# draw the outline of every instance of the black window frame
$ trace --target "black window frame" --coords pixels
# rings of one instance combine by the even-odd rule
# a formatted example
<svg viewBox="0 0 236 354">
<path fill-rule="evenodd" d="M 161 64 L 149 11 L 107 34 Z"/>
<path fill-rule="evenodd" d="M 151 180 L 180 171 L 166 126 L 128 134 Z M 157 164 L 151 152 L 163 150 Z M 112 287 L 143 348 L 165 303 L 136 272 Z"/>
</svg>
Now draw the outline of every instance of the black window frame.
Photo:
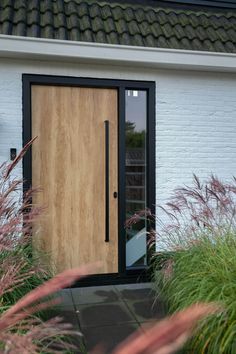
<svg viewBox="0 0 236 354">
<path fill-rule="evenodd" d="M 31 74 L 22 74 L 23 96 L 23 146 L 32 138 L 31 127 L 31 85 L 63 86 L 117 89 L 118 93 L 118 188 L 118 273 L 101 274 L 90 276 L 74 286 L 87 286 L 99 284 L 106 284 L 132 282 L 139 280 L 148 280 L 148 267 L 143 267 L 138 269 L 126 270 L 126 238 L 124 226 L 125 220 L 125 90 L 145 90 L 147 93 L 147 146 L 146 151 L 147 171 L 147 207 L 155 214 L 155 82 L 151 81 L 137 81 L 116 79 L 60 76 Z M 23 188 L 24 192 L 30 189 L 32 181 L 32 157 L 30 148 L 23 158 L 23 177 L 24 183 Z"/>
</svg>

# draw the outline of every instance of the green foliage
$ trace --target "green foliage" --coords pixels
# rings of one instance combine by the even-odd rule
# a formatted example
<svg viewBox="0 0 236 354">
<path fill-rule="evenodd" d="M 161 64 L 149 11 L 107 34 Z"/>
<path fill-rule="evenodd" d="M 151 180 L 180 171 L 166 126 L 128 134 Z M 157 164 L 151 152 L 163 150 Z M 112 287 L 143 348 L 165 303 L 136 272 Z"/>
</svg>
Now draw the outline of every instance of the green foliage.
<svg viewBox="0 0 236 354">
<path fill-rule="evenodd" d="M 236 354 L 236 203 L 236 178 L 230 183 L 224 183 L 212 175 L 206 183 L 201 183 L 198 178 L 194 175 L 194 185 L 190 187 L 186 186 L 175 191 L 172 199 L 163 210 L 169 218 L 167 224 L 163 223 L 159 236 L 159 241 L 162 237 L 167 241 L 165 252 L 157 254 L 153 260 L 154 278 L 157 290 L 166 299 L 169 312 L 173 313 L 199 302 L 214 302 L 219 303 L 223 310 L 217 315 L 204 320 L 195 334 L 186 347 L 187 353 L 216 354 Z"/>
<path fill-rule="evenodd" d="M 143 147 L 145 140 L 145 131 L 140 131 L 142 132 L 132 132 L 134 133 L 128 132 L 126 134 L 126 146 L 128 146 L 130 148 L 139 148 Z"/>
<path fill-rule="evenodd" d="M 141 148 L 144 146 L 145 140 L 145 131 L 135 131 L 135 123 L 127 121 L 126 124 L 126 146 L 130 148 Z"/>
<path fill-rule="evenodd" d="M 168 302 L 170 312 L 172 313 L 185 308 L 194 303 L 203 301 L 206 302 L 219 302 L 223 307 L 223 312 L 219 315 L 210 318 L 202 324 L 198 331 L 189 344 L 188 350 L 192 353 L 218 353 L 231 354 L 236 353 L 236 252 L 236 234 L 230 234 L 223 238 L 216 238 L 213 243 L 209 238 L 203 237 L 199 243 L 187 250 L 178 251 L 171 256 L 173 264 L 172 275 L 166 277 L 160 272 L 156 272 L 156 281 L 162 292 Z"/>
</svg>

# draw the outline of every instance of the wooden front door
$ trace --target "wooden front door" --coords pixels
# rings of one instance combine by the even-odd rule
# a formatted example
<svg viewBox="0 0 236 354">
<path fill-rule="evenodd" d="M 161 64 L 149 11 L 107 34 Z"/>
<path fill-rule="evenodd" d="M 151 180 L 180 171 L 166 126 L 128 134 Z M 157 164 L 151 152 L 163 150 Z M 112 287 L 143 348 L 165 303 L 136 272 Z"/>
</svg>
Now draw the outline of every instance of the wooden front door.
<svg viewBox="0 0 236 354">
<path fill-rule="evenodd" d="M 118 185 L 118 168 L 117 133 L 118 129 L 117 116 L 117 89 L 32 85 L 32 136 L 38 136 L 32 147 L 32 187 L 39 187 L 43 190 L 34 197 L 34 203 L 46 207 L 45 211 L 34 231 L 34 245 L 49 256 L 51 264 L 57 272 L 70 268 L 96 261 L 102 261 L 103 267 L 96 273 L 118 273 L 118 202 L 113 193 L 117 191 Z M 109 123 L 109 132 L 105 129 L 107 119 Z M 109 203 L 109 216 L 107 215 L 107 203 Z M 109 236 L 109 242 L 105 242 L 105 236 Z M 107 153 L 106 146 L 109 151 L 109 157 Z M 106 218 L 109 217 L 109 226 Z M 109 188 L 107 183 L 109 178 Z"/>
</svg>

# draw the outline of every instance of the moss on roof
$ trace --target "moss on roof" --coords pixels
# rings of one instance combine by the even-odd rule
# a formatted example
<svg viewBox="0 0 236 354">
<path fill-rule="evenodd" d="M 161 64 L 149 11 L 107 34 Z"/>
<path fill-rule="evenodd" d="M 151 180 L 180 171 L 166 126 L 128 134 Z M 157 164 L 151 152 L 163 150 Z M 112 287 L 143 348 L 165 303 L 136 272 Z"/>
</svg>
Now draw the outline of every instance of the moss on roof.
<svg viewBox="0 0 236 354">
<path fill-rule="evenodd" d="M 173 7 L 163 7 L 138 4 L 132 4 L 128 2 L 115 2 L 90 0 L 86 1 L 79 0 L 0 0 L 0 34 L 10 35 L 80 41 L 139 46 L 194 50 L 236 53 L 236 11 L 232 10 L 209 9 L 184 9 Z"/>
</svg>

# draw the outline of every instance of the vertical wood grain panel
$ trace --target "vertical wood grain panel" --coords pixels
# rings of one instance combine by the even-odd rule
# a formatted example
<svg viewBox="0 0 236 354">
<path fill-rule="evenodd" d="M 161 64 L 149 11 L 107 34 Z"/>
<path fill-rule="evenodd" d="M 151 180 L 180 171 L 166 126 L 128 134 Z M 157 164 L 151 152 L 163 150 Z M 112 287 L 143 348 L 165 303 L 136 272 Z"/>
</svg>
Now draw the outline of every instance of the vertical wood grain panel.
<svg viewBox="0 0 236 354">
<path fill-rule="evenodd" d="M 50 255 L 51 264 L 55 266 L 56 272 L 99 260 L 103 262 L 103 267 L 96 273 L 112 273 L 118 271 L 118 202 L 113 197 L 113 192 L 118 190 L 118 186 L 117 115 L 117 91 L 113 89 L 48 86 L 32 85 L 32 136 L 39 136 L 32 149 L 32 181 L 33 187 L 41 186 L 42 190 L 34 199 L 34 203 L 46 206 L 46 211 L 40 221 L 36 226 L 38 230 L 33 236 L 37 247 Z M 107 118 L 110 122 L 110 243 L 104 243 L 105 231 L 105 133 L 104 122 Z"/>
</svg>

